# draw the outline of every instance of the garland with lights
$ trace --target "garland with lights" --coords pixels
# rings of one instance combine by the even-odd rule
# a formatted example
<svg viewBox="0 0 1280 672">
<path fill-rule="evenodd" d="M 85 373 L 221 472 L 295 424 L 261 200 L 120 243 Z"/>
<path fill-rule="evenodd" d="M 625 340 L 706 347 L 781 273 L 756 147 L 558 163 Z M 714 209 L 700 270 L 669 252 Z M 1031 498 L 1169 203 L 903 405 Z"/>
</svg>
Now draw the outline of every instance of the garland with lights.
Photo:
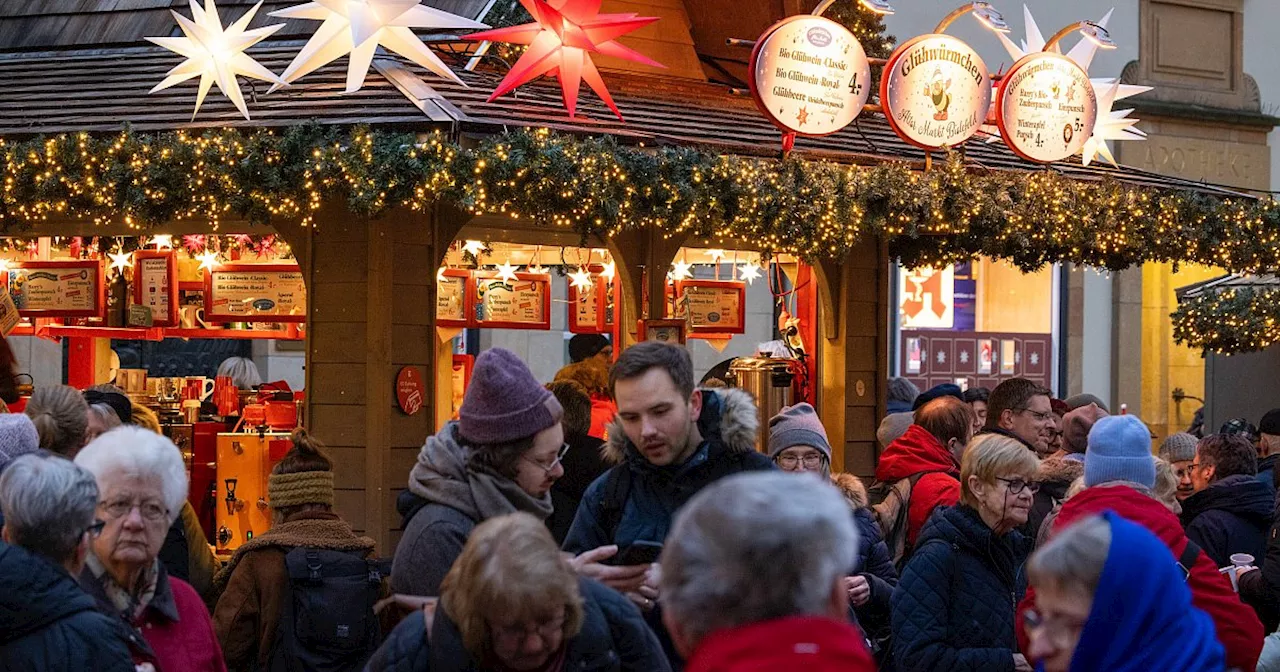
<svg viewBox="0 0 1280 672">
<path fill-rule="evenodd" d="M 1260 351 L 1280 341 L 1280 288 L 1243 287 L 1226 289 L 1216 293 L 1209 293 L 1180 303 L 1178 309 L 1171 315 L 1175 342 L 1209 352 L 1221 354 L 1234 354 Z"/>
<path fill-rule="evenodd" d="M 1247 273 L 1280 267 L 1280 207 L 1272 200 L 1222 200 L 1194 192 L 1158 191 L 1109 182 L 1079 182 L 1051 170 L 1027 172 L 975 172 L 955 154 L 922 173 L 901 162 L 864 167 L 800 159 L 774 160 L 725 155 L 690 147 L 647 148 L 621 145 L 612 137 L 576 137 L 543 130 L 510 132 L 464 149 L 438 132 L 425 135 L 306 125 L 278 133 L 270 130 L 143 134 L 125 131 L 112 136 L 69 135 L 1 143 L 0 227 L 11 232 L 33 221 L 63 216 L 102 222 L 118 217 L 137 227 L 190 218 L 267 223 L 274 218 L 299 219 L 307 225 L 323 202 L 341 200 L 357 215 L 376 216 L 395 206 L 424 212 L 438 200 L 473 214 L 499 214 L 571 226 L 583 234 L 613 235 L 629 229 L 651 226 L 670 236 L 756 241 L 763 250 L 791 253 L 806 259 L 841 258 L 862 240 L 878 236 L 889 240 L 891 253 L 908 266 L 943 265 L 986 255 L 1031 271 L 1060 260 L 1114 270 L 1149 261 L 1199 263 Z"/>
</svg>

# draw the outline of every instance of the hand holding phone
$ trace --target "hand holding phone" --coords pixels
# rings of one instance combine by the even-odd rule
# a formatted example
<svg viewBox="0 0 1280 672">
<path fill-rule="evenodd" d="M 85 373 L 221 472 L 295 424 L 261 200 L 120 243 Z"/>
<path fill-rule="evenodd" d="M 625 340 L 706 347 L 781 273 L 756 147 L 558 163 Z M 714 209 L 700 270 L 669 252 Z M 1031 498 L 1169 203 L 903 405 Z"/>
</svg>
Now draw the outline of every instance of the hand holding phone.
<svg viewBox="0 0 1280 672">
<path fill-rule="evenodd" d="M 614 561 L 614 565 L 625 566 L 647 565 L 657 562 L 663 549 L 663 544 L 656 542 L 637 540 L 630 545 L 620 549 Z"/>
</svg>

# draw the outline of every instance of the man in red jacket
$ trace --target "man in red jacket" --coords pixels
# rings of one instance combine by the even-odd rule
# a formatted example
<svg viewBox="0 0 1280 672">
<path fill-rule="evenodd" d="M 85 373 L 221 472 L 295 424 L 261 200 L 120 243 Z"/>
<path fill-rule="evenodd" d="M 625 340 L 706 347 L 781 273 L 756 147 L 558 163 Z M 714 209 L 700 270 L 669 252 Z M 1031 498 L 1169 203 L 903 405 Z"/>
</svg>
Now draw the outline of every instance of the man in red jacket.
<svg viewBox="0 0 1280 672">
<path fill-rule="evenodd" d="M 953 506 L 958 502 L 960 493 L 959 472 L 959 459 L 972 434 L 972 408 L 959 399 L 947 396 L 930 401 L 915 412 L 915 421 L 903 436 L 892 442 L 880 457 L 875 476 L 880 483 L 891 484 L 918 474 L 923 474 L 911 489 L 908 502 L 908 520 L 907 547 L 912 548 L 921 529 L 934 509 L 939 506 Z"/>
<path fill-rule="evenodd" d="M 1051 534 L 1056 534 L 1078 520 L 1110 510 L 1154 533 L 1169 547 L 1174 557 L 1182 559 L 1188 540 L 1178 519 L 1168 508 L 1148 494 L 1154 483 L 1154 468 L 1140 467 L 1143 460 L 1150 464 L 1150 439 L 1145 426 L 1134 416 L 1112 416 L 1098 421 L 1091 432 L 1086 457 L 1085 490 L 1065 502 L 1052 525 Z M 1215 624 L 1218 639 L 1226 649 L 1227 667 L 1252 672 L 1261 653 L 1264 634 L 1262 625 L 1252 609 L 1246 608 L 1211 558 L 1201 550 L 1190 565 L 1187 583 L 1192 592 L 1193 604 L 1210 615 Z M 1029 589 L 1018 613 L 1035 606 L 1035 592 Z M 1022 650 L 1026 650 L 1027 640 L 1019 619 L 1019 639 Z M 1115 430 L 1125 430 L 1123 437 Z"/>
</svg>

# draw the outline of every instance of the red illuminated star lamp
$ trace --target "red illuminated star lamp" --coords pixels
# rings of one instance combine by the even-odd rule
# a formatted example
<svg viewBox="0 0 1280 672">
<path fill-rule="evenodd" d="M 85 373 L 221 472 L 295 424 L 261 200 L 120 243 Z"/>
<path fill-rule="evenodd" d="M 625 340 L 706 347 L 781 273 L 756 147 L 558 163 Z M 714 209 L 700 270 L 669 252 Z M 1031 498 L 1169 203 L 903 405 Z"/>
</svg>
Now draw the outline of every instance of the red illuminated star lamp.
<svg viewBox="0 0 1280 672">
<path fill-rule="evenodd" d="M 657 21 L 658 17 L 641 17 L 634 13 L 622 14 L 600 14 L 602 0 L 519 0 L 536 22 L 466 35 L 468 40 L 504 42 L 528 46 L 528 50 L 521 56 L 489 98 L 489 103 L 526 83 L 545 75 L 557 76 L 561 85 L 564 103 L 570 117 L 574 118 L 581 81 L 585 81 L 619 118 L 623 119 L 592 60 L 592 52 L 661 68 L 665 66 L 616 42 L 615 39 Z"/>
</svg>

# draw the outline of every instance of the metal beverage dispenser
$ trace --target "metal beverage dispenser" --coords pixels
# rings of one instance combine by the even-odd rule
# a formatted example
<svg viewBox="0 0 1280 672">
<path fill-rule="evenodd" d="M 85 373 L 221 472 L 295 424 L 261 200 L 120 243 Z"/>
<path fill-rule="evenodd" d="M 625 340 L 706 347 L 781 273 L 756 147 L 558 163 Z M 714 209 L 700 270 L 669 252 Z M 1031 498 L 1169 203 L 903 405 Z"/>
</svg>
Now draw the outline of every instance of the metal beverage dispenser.
<svg viewBox="0 0 1280 672">
<path fill-rule="evenodd" d="M 760 426 L 755 447 L 762 452 L 767 450 L 769 432 L 768 421 L 783 408 L 793 404 L 793 376 L 790 359 L 762 357 L 739 357 L 730 365 L 726 382 L 731 386 L 747 391 L 755 398 L 760 414 Z"/>
</svg>

